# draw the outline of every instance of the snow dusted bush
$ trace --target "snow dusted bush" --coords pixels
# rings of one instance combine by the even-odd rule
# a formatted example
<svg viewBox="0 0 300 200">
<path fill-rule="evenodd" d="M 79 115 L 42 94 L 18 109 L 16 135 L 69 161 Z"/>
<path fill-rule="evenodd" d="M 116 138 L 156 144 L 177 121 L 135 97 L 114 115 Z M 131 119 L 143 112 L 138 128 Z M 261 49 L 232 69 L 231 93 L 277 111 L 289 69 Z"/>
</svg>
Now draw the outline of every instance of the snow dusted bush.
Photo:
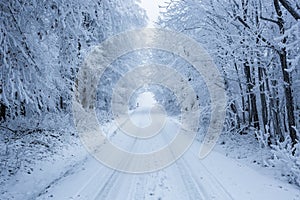
<svg viewBox="0 0 300 200">
<path fill-rule="evenodd" d="M 272 149 L 273 150 L 271 150 L 274 156 L 272 160 L 271 161 L 273 164 L 281 169 L 281 175 L 285 177 L 286 177 L 290 184 L 291 183 L 300 186 L 300 144 L 298 143 L 293 147 L 291 146 L 291 142 L 289 138 L 287 138 L 282 142 L 278 142 L 278 145 L 271 145 Z"/>
<path fill-rule="evenodd" d="M 282 177 L 283 177 L 290 183 L 300 186 L 300 144 L 298 143 L 292 147 L 292 143 L 290 138 L 286 133 L 285 139 L 282 141 L 278 139 L 269 146 L 270 140 L 270 134 L 269 132 L 265 133 L 259 130 L 254 132 L 258 141 L 260 145 L 260 148 L 265 149 L 265 148 L 270 149 L 270 150 L 272 154 L 272 158 L 268 161 L 266 160 L 269 160 L 265 158 L 264 162 L 267 163 L 271 164 L 275 167 L 279 169 Z"/>
<path fill-rule="evenodd" d="M 31 167 L 35 162 L 49 158 L 49 155 L 52 155 L 58 152 L 63 146 L 66 139 L 70 144 L 72 139 L 70 136 L 67 140 L 65 135 L 61 132 L 55 131 L 49 131 L 39 130 L 35 129 L 34 131 L 30 130 L 21 132 L 16 132 L 12 134 L 6 130 L 0 129 L 1 136 L 0 137 L 0 141 L 2 145 L 0 145 L 0 177 L 8 177 L 16 174 L 20 170 L 24 171 L 30 175 L 33 169 Z"/>
</svg>

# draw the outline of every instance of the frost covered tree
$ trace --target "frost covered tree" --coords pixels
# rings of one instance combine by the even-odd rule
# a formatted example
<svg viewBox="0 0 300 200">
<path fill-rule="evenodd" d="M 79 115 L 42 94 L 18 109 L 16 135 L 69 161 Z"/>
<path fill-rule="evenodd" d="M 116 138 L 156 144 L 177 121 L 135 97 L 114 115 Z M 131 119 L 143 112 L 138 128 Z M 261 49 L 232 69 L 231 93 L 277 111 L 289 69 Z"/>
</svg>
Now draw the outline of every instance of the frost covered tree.
<svg viewBox="0 0 300 200">
<path fill-rule="evenodd" d="M 297 121 L 297 116 L 299 101 L 297 96 L 296 87 L 299 71 L 299 22 L 297 22 L 299 10 L 297 2 L 276 0 L 272 1 L 249 0 L 231 1 L 226 2 L 220 1 L 197 1 L 189 0 L 187 1 L 172 1 L 166 6 L 167 10 L 161 22 L 162 25 L 190 34 L 206 46 L 206 47 L 214 57 L 223 74 L 226 81 L 227 90 L 230 97 L 230 110 L 236 114 L 237 120 L 237 126 L 244 128 L 253 127 L 264 132 L 270 131 L 282 140 L 287 132 L 295 145 L 297 138 L 295 129 Z"/>
<path fill-rule="evenodd" d="M 145 22 L 145 12 L 132 0 L 119 1 L 107 0 L 103 1 L 43 0 L 12 0 L 8 1 L 0 1 L 0 40 L 1 44 L 0 51 L 1 69 L 0 80 L 0 120 L 2 125 L 13 130 L 59 128 L 58 121 L 62 125 L 66 123 L 62 118 L 69 115 L 71 108 L 71 103 L 73 82 L 81 62 L 86 54 L 92 46 L 117 33 L 125 30 L 143 26 Z"/>
<path fill-rule="evenodd" d="M 296 149 L 299 148 L 299 130 L 300 124 L 299 107 L 300 103 L 299 98 L 300 56 L 300 23 L 299 19 L 300 11 L 300 3 L 295 0 L 231 0 L 227 1 L 211 0 L 198 1 L 194 0 L 172 0 L 164 5 L 165 11 L 160 21 L 161 25 L 187 34 L 199 41 L 211 54 L 224 77 L 227 94 L 229 98 L 226 123 L 226 130 L 239 133 L 256 132 L 256 138 L 265 140 L 264 145 L 270 145 L 276 149 L 285 146 L 285 152 L 294 155 L 296 160 L 299 156 Z"/>
</svg>

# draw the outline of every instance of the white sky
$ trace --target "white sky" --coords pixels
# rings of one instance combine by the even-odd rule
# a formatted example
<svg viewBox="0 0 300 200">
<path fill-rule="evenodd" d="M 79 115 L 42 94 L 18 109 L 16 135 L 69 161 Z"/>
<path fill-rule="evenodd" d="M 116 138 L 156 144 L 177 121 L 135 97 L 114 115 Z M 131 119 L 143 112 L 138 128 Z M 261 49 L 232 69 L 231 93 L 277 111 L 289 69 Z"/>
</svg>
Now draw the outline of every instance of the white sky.
<svg viewBox="0 0 300 200">
<path fill-rule="evenodd" d="M 150 27 L 154 27 L 155 21 L 157 21 L 159 14 L 159 2 L 163 1 L 161 0 L 140 0 L 140 3 L 141 7 L 145 9 L 148 17 L 149 18 L 148 25 Z M 139 95 L 136 101 L 139 103 L 139 107 L 145 107 L 149 108 L 154 106 L 157 103 L 155 99 L 154 98 L 154 94 L 150 92 L 146 92 Z"/>
<path fill-rule="evenodd" d="M 148 26 L 152 27 L 154 26 L 154 22 L 158 19 L 159 13 L 159 9 L 158 4 L 159 6 L 159 0 L 140 0 L 141 2 L 140 4 L 146 11 L 149 19 Z"/>
<path fill-rule="evenodd" d="M 145 92 L 141 94 L 137 97 L 137 98 L 136 102 L 139 103 L 139 107 L 150 108 L 154 106 L 156 102 L 156 100 L 154 98 L 154 94 L 151 92 Z"/>
</svg>

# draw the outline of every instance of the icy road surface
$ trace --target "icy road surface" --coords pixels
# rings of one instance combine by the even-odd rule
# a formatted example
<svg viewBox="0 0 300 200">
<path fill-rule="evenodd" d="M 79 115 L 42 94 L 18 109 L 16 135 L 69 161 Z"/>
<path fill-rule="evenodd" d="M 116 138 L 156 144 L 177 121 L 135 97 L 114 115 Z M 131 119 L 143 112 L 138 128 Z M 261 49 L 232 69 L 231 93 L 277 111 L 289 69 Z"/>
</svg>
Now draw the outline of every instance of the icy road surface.
<svg viewBox="0 0 300 200">
<path fill-rule="evenodd" d="M 200 146 L 199 142 L 195 141 L 190 149 L 178 160 L 172 165 L 159 171 L 153 173 L 137 174 L 131 174 L 119 172 L 104 166 L 91 156 L 89 155 L 83 160 L 78 162 L 70 171 L 73 173 L 68 173 L 54 181 L 46 190 L 41 192 L 37 199 L 42 200 L 50 199 L 57 200 L 137 200 L 147 199 L 152 200 L 183 200 L 187 199 L 196 200 L 225 200 L 229 199 L 246 200 L 250 199 L 257 200 L 261 199 L 296 200 L 300 200 L 300 192 L 297 188 L 262 175 L 250 168 L 217 152 L 212 152 L 204 160 L 200 160 L 197 156 Z M 172 139 L 175 130 L 180 126 L 176 120 L 168 117 L 166 125 L 160 134 L 148 141 L 144 140 L 137 142 L 119 131 L 110 127 L 106 130 L 113 130 L 111 140 L 115 144 L 120 146 L 125 149 L 130 149 L 134 152 L 148 152 L 164 146 Z M 138 125 L 146 125 L 151 122 L 147 113 L 140 111 L 132 115 L 131 119 Z"/>
</svg>

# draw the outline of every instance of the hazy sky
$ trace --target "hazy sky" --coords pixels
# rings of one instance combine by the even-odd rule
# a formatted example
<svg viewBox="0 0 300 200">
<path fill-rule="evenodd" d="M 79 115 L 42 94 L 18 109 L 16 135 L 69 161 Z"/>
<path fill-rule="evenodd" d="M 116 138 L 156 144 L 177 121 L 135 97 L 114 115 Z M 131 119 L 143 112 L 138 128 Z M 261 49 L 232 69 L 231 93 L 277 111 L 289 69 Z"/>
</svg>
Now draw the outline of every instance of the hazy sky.
<svg viewBox="0 0 300 200">
<path fill-rule="evenodd" d="M 153 22 L 157 20 L 159 13 L 159 9 L 158 4 L 159 0 L 140 0 L 141 2 L 141 6 L 146 10 L 149 20 L 149 24 L 148 24 L 151 28 L 154 24 Z"/>
<path fill-rule="evenodd" d="M 154 94 L 150 92 L 146 92 L 141 94 L 140 94 L 137 99 L 137 103 L 139 103 L 139 107 L 146 107 L 150 108 L 153 107 L 156 102 L 154 98 Z"/>
</svg>

